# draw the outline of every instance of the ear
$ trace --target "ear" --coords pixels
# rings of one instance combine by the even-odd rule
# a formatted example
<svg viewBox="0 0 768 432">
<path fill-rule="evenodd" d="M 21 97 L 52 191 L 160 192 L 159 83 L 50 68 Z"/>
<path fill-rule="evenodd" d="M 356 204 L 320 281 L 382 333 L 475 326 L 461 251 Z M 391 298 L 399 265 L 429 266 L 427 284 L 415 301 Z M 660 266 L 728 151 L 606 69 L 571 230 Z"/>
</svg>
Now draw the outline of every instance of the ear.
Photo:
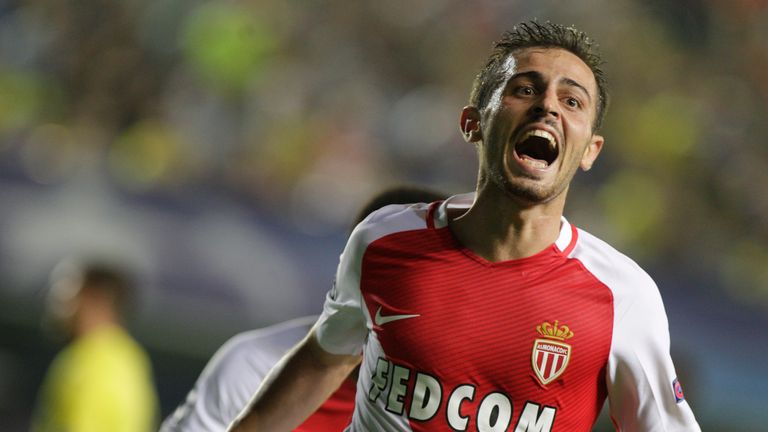
<svg viewBox="0 0 768 432">
<path fill-rule="evenodd" d="M 470 143 L 474 143 L 482 140 L 482 133 L 480 127 L 480 112 L 473 106 L 467 106 L 463 108 L 460 119 L 460 128 L 465 140 Z"/>
<path fill-rule="evenodd" d="M 588 171 L 592 166 L 603 146 L 604 142 L 604 138 L 600 135 L 593 135 L 589 143 L 585 149 L 580 162 L 580 166 L 583 171 Z"/>
</svg>

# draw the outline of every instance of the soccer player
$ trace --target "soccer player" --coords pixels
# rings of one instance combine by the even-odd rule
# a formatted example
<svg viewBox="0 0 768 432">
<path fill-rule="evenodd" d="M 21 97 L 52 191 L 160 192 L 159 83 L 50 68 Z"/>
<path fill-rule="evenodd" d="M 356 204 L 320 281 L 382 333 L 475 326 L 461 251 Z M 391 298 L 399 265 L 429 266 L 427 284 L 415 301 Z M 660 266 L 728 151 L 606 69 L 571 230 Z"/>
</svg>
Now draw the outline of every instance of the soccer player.
<svg viewBox="0 0 768 432">
<path fill-rule="evenodd" d="M 288 350 L 304 338 L 316 320 L 315 316 L 294 319 L 265 328 L 240 333 L 229 340 L 216 352 L 201 374 L 185 401 L 162 425 L 161 432 L 187 432 L 224 431 L 246 405 L 267 373 Z M 349 423 L 353 412 L 357 375 L 356 371 L 351 374 L 321 407 L 294 431 L 305 432 L 340 432 Z M 397 204 L 432 202 L 446 198 L 445 196 L 422 188 L 402 186 L 387 189 L 376 195 L 360 209 L 354 221 L 355 225 L 375 210 L 388 205 Z"/>
<path fill-rule="evenodd" d="M 123 313 L 133 288 L 130 278 L 122 269 L 109 264 L 94 262 L 80 264 L 66 259 L 54 269 L 47 299 L 46 319 L 66 336 L 72 338 L 71 343 L 57 355 L 50 367 L 41 389 L 37 408 L 31 429 L 35 432 L 79 431 L 145 432 L 156 429 L 158 404 L 154 388 L 149 358 L 142 348 L 123 328 Z"/>
<path fill-rule="evenodd" d="M 590 431 L 607 397 L 615 427 L 625 431 L 699 431 L 699 427 L 684 396 L 669 355 L 670 344 L 666 314 L 656 284 L 639 266 L 604 242 L 570 224 L 562 215 L 569 186 L 577 169 L 590 170 L 605 142 L 599 132 L 606 106 L 606 84 L 599 54 L 589 37 L 574 28 L 548 23 L 522 23 L 502 37 L 474 82 L 469 105 L 461 111 L 460 128 L 466 141 L 478 147 L 479 169 L 476 193 L 451 197 L 441 203 L 411 207 L 389 207 L 376 212 L 355 229 L 341 257 L 335 285 L 313 330 L 269 375 L 246 410 L 232 426 L 233 431 L 288 431 L 326 398 L 361 360 L 355 411 L 348 431 Z"/>
</svg>

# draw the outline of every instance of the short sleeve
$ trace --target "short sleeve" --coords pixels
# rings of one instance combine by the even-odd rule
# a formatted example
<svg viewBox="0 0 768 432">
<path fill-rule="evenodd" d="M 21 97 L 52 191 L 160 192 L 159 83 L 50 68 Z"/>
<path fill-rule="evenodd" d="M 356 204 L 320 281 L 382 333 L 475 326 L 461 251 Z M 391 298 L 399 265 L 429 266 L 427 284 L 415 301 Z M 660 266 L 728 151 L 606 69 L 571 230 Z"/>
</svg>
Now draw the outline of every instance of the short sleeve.
<svg viewBox="0 0 768 432">
<path fill-rule="evenodd" d="M 258 362 L 260 351 L 256 348 L 251 348 L 247 345 L 248 341 L 240 336 L 236 336 L 225 343 L 213 356 L 201 374 L 192 390 L 188 394 L 184 404 L 165 420 L 160 430 L 162 432 L 182 431 L 193 432 L 211 430 L 225 430 L 230 422 L 236 417 L 255 391 L 262 379 L 274 362 Z"/>
<path fill-rule="evenodd" d="M 353 231 L 341 256 L 333 286 L 326 296 L 323 310 L 316 324 L 314 329 L 317 340 L 320 346 L 329 353 L 335 354 L 356 355 L 361 353 L 367 334 L 367 330 L 362 309 L 362 297 L 360 287 L 360 279 L 362 258 L 367 244 L 363 241 L 364 237 L 362 223 Z"/>
<path fill-rule="evenodd" d="M 192 432 L 218 430 L 225 430 L 252 398 L 265 376 L 290 348 L 302 340 L 315 320 L 317 316 L 307 316 L 280 323 L 272 326 L 240 333 L 229 340 L 214 354 L 206 366 L 182 405 L 163 422 L 160 432 L 172 432 L 177 431 Z"/>
<path fill-rule="evenodd" d="M 323 349 L 332 354 L 357 355 L 361 353 L 372 325 L 363 304 L 361 286 L 361 272 L 363 259 L 368 247 L 379 239 L 397 232 L 427 228 L 426 218 L 428 214 L 429 204 L 418 203 L 414 204 L 394 204 L 385 206 L 371 213 L 354 229 L 340 258 L 334 285 L 327 295 L 322 312 L 314 328 L 314 332 L 318 342 Z"/>
<path fill-rule="evenodd" d="M 636 277 L 632 301 L 623 310 L 617 311 L 612 346 L 607 369 L 607 382 L 611 416 L 618 430 L 625 431 L 701 431 L 688 404 L 684 399 L 670 354 L 670 341 L 667 318 L 661 298 L 655 283 L 643 272 Z"/>
</svg>

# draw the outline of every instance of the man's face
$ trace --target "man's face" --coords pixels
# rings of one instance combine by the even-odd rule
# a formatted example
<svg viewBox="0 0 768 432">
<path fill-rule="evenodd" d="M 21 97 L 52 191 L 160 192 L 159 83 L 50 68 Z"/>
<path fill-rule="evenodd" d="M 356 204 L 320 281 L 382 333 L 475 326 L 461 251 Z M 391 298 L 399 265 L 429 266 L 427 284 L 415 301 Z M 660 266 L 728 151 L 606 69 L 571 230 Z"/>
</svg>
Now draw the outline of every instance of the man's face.
<svg viewBox="0 0 768 432">
<path fill-rule="evenodd" d="M 485 186 L 497 186 L 522 203 L 527 205 L 547 202 L 563 194 L 578 168 L 589 169 L 597 156 L 603 143 L 603 138 L 591 132 L 598 100 L 597 84 L 590 68 L 574 54 L 559 48 L 536 48 L 518 50 L 506 61 L 504 81 L 492 95 L 486 107 L 476 116 L 481 120 L 476 141 L 482 141 L 481 160 L 481 176 L 486 179 Z M 466 133 L 467 117 L 472 118 L 472 107 L 467 107 L 462 115 L 462 123 Z"/>
</svg>

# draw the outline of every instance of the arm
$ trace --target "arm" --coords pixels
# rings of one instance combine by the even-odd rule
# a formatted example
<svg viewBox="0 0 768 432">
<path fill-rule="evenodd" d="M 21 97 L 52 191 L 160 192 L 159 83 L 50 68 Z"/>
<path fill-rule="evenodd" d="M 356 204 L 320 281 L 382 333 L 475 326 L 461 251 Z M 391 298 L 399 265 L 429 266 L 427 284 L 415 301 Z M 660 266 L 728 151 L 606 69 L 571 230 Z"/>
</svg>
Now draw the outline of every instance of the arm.
<svg viewBox="0 0 768 432">
<path fill-rule="evenodd" d="M 700 431 L 699 427 L 690 408 L 684 398 L 675 396 L 676 372 L 669 353 L 670 343 L 667 319 L 661 298 L 655 285 L 648 277 L 644 286 L 639 287 L 635 300 L 617 318 L 607 372 L 607 380 L 611 417 L 620 430 L 687 431 Z"/>
<path fill-rule="evenodd" d="M 308 336 L 286 355 L 269 373 L 246 408 L 230 426 L 229 431 L 233 432 L 260 431 L 289 431 L 297 426 L 320 406 L 339 386 L 361 360 L 361 355 L 341 355 L 328 353 L 318 343 L 313 330 Z"/>
</svg>

